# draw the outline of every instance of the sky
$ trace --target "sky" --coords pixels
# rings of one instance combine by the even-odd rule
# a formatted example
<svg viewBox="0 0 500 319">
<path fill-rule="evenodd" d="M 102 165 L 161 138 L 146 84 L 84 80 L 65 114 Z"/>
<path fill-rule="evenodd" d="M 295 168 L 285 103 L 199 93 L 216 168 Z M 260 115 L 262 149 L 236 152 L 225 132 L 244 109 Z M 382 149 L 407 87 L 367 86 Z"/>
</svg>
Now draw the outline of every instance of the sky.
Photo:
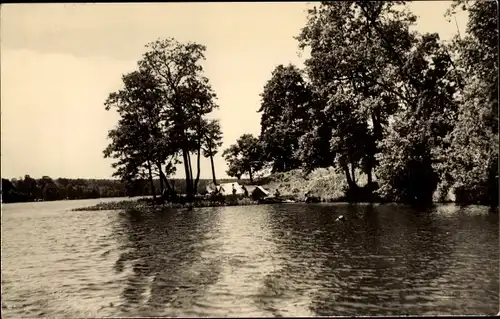
<svg viewBox="0 0 500 319">
<path fill-rule="evenodd" d="M 304 2 L 282 3 L 187 3 L 5 4 L 0 7 L 1 113 L 1 174 L 3 178 L 21 177 L 27 174 L 37 179 L 42 176 L 76 178 L 110 178 L 113 172 L 111 159 L 104 159 L 102 151 L 109 143 L 107 132 L 115 126 L 118 120 L 116 113 L 104 110 L 104 102 L 109 94 L 121 88 L 121 75 L 136 70 L 137 62 L 145 51 L 145 45 L 159 38 L 173 37 L 180 41 L 194 41 L 206 46 L 205 73 L 218 97 L 217 103 L 220 107 L 213 116 L 220 119 L 224 136 L 222 150 L 234 143 L 243 133 L 260 134 L 259 95 L 276 65 L 292 63 L 302 68 L 305 55 L 299 56 L 298 42 L 294 39 L 306 22 L 308 4 Z M 417 30 L 423 32 L 439 32 L 442 39 L 450 39 L 457 31 L 456 21 L 448 22 L 443 15 L 451 3 L 447 1 L 422 1 L 410 4 L 410 9 L 419 17 Z M 218 178 L 225 178 L 227 166 L 219 151 L 214 161 Z M 211 178 L 210 160 L 202 158 L 201 178 Z M 464 33 L 467 15 L 461 14 L 457 19 L 460 32 Z M 180 166 L 175 177 L 183 177 L 183 170 Z"/>
</svg>

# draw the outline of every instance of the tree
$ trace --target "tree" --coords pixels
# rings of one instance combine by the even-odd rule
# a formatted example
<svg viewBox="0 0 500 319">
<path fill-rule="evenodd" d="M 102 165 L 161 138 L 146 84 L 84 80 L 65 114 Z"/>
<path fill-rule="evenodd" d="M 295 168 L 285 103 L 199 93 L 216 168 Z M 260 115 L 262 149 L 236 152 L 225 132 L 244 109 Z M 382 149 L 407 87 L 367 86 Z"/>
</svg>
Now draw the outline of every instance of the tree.
<svg viewBox="0 0 500 319">
<path fill-rule="evenodd" d="M 2 178 L 1 191 L 2 204 L 3 203 L 10 203 L 23 201 L 27 201 L 26 195 L 19 192 L 15 185 L 16 184 L 16 180 L 8 181 L 10 180 L 6 179 Z"/>
<path fill-rule="evenodd" d="M 209 157 L 211 162 L 212 176 L 214 185 L 217 185 L 215 169 L 213 157 L 218 153 L 218 150 L 222 144 L 222 132 L 220 126 L 219 120 L 213 120 L 208 122 L 203 133 L 203 140 L 202 144 L 204 157 Z"/>
<path fill-rule="evenodd" d="M 119 177 L 124 181 L 131 181 L 143 175 L 146 170 L 150 181 L 154 198 L 155 192 L 153 181 L 153 170 L 156 165 L 161 172 L 161 165 L 168 155 L 175 156 L 175 150 L 169 149 L 168 136 L 165 132 L 166 128 L 162 126 L 160 115 L 162 105 L 164 101 L 159 84 L 149 70 L 144 69 L 127 74 L 122 77 L 125 88 L 110 94 L 105 104 L 107 110 L 116 109 L 121 118 L 114 130 L 109 131 L 108 136 L 112 141 L 104 151 L 104 156 L 119 159 L 112 166 L 117 169 L 114 175 Z"/>
<path fill-rule="evenodd" d="M 38 186 L 41 191 L 41 196 L 44 201 L 51 201 L 55 200 L 60 199 L 59 189 L 58 188 L 53 180 L 48 176 L 42 176 L 42 178 L 38 180 L 37 185 L 38 183 Z"/>
<path fill-rule="evenodd" d="M 366 145 L 372 146 L 373 142 L 372 137 L 368 129 L 368 125 L 360 115 L 354 109 L 357 101 L 351 97 L 340 94 L 336 94 L 329 101 L 333 107 L 329 109 L 329 115 L 333 124 L 330 142 L 331 151 L 336 155 L 336 161 L 338 165 L 344 172 L 346 176 L 347 182 L 351 190 L 357 189 L 355 169 L 360 165 L 362 159 L 373 154 L 369 153 L 369 149 Z M 369 171 L 369 176 L 371 176 L 371 167 Z"/>
<path fill-rule="evenodd" d="M 315 94 L 313 94 L 312 106 L 308 111 L 309 120 L 308 121 L 308 127 L 305 133 L 299 139 L 297 148 L 294 153 L 294 156 L 301 162 L 301 166 L 307 174 L 315 168 L 322 168 L 331 166 L 334 162 L 335 154 L 331 151 L 330 142 L 332 135 L 333 125 L 332 121 L 327 120 L 327 116 L 324 111 L 324 107 L 325 103 Z"/>
<path fill-rule="evenodd" d="M 446 47 L 440 44 L 438 36 L 434 34 L 420 36 L 412 51 L 407 57 L 407 69 L 408 75 L 401 75 L 408 78 L 407 86 L 413 94 L 405 94 L 408 101 L 396 113 L 390 126 L 389 133 L 379 144 L 381 151 L 377 156 L 381 164 L 376 171 L 380 181 L 382 194 L 388 197 L 406 201 L 431 202 L 433 194 L 439 182 L 439 166 L 442 158 L 438 155 L 443 149 L 447 147 L 446 136 L 453 128 L 457 112 L 457 104 L 454 97 L 458 89 L 458 76 Z"/>
<path fill-rule="evenodd" d="M 355 168 L 361 165 L 370 180 L 375 163 L 376 143 L 383 138 L 383 127 L 396 109 L 398 93 L 395 89 L 398 85 L 391 77 L 394 72 L 390 56 L 398 56 L 408 50 L 412 40 L 411 36 L 407 31 L 414 19 L 411 15 L 405 15 L 394 9 L 394 2 L 371 2 L 343 1 L 341 2 L 326 2 L 309 11 L 308 22 L 297 38 L 302 49 L 308 46 L 311 50 L 311 57 L 306 62 L 306 71 L 321 102 L 323 110 L 314 114 L 317 119 L 316 124 L 303 139 L 302 157 L 309 152 L 305 150 L 313 136 L 318 143 L 320 137 L 326 136 L 331 150 L 330 156 L 335 155 L 335 163 L 342 167 L 351 187 L 356 187 Z M 383 14 L 385 18 L 392 15 L 396 18 L 389 19 L 384 31 L 379 33 L 371 22 L 375 19 L 379 19 Z M 397 52 L 387 53 L 381 35 L 387 36 Z M 333 158 L 330 165 L 334 164 Z"/>
<path fill-rule="evenodd" d="M 20 184 L 16 187 L 19 191 L 32 200 L 39 198 L 40 194 L 39 189 L 38 189 L 36 180 L 30 177 L 30 175 L 25 175 L 23 180 L 20 180 Z"/>
<path fill-rule="evenodd" d="M 294 156 L 294 152 L 297 150 L 300 136 L 306 133 L 308 116 L 308 110 L 312 105 L 312 93 L 308 85 L 303 78 L 299 69 L 295 66 L 290 64 L 289 66 L 278 65 L 272 73 L 271 79 L 267 82 L 261 95 L 262 100 L 260 109 L 257 111 L 262 113 L 261 120 L 261 131 L 260 138 L 262 145 L 262 150 L 266 160 L 272 162 L 272 171 L 284 171 L 299 167 L 300 163 Z"/>
<path fill-rule="evenodd" d="M 387 194 L 394 192 L 406 198 L 423 198 L 428 199 L 434 188 L 432 149 L 441 144 L 443 138 L 450 129 L 457 109 L 453 98 L 459 78 L 446 47 L 441 45 L 436 34 L 420 35 L 409 30 L 417 17 L 399 8 L 405 2 L 377 2 L 343 1 L 324 3 L 310 11 L 308 22 L 298 38 L 301 47 L 311 47 L 311 57 L 306 63 L 306 69 L 316 91 L 325 102 L 321 115 L 331 128 L 330 139 L 331 150 L 336 156 L 336 164 L 343 168 L 351 188 L 357 187 L 353 168 L 361 167 L 371 180 L 372 170 L 376 168 L 378 181 Z M 409 155 L 397 166 L 403 171 L 402 175 L 420 179 L 428 193 L 424 196 L 418 193 L 405 195 L 410 189 L 400 189 L 409 185 L 393 181 L 390 171 L 391 165 L 398 155 L 393 150 L 398 145 L 409 145 L 404 142 L 428 130 L 430 134 L 425 134 L 421 137 L 433 137 L 430 141 L 415 144 L 403 153 Z M 421 157 L 422 154 L 431 154 L 428 160 Z M 416 173 L 429 172 L 428 177 Z M 410 126 L 404 123 L 417 123 L 420 125 Z"/>
<path fill-rule="evenodd" d="M 453 130 L 446 136 L 450 146 L 442 152 L 441 170 L 450 187 L 454 189 L 458 201 L 478 202 L 486 204 L 498 205 L 498 32 L 498 4 L 491 1 L 471 1 L 461 0 L 453 2 L 448 13 L 450 18 L 459 7 L 468 12 L 469 18 L 464 39 L 457 35 L 454 40 L 453 48 L 457 58 L 456 64 L 460 69 L 464 78 L 464 89 L 457 97 L 459 106 L 457 122 Z"/>
<path fill-rule="evenodd" d="M 203 69 L 199 62 L 205 59 L 204 54 L 206 47 L 196 43 L 181 43 L 171 38 L 151 42 L 146 46 L 149 50 L 139 62 L 139 69 L 149 70 L 159 85 L 164 100 L 161 111 L 161 118 L 169 129 L 169 139 L 172 143 L 169 148 L 178 150 L 182 153 L 186 180 L 186 193 L 190 199 L 196 190 L 196 184 L 199 178 L 199 161 L 202 144 L 203 117 L 219 106 L 214 103 L 216 96 L 211 87 L 207 78 L 202 75 Z M 190 157 L 190 152 L 197 152 L 198 173 L 195 180 L 192 169 Z"/>
<path fill-rule="evenodd" d="M 244 134 L 237 139 L 236 144 L 232 145 L 223 152 L 223 156 L 229 165 L 229 169 L 226 173 L 230 176 L 234 176 L 240 178 L 242 174 L 248 173 L 251 183 L 253 183 L 253 174 L 263 168 L 263 163 L 261 157 L 262 151 L 260 146 L 259 139 L 250 134 Z"/>
<path fill-rule="evenodd" d="M 225 173 L 230 177 L 235 177 L 239 180 L 245 172 L 241 160 L 240 160 L 236 158 L 232 158 L 228 163 L 228 169 Z"/>
<path fill-rule="evenodd" d="M 399 112 L 395 117 L 389 128 L 387 135 L 380 144 L 381 152 L 377 154 L 377 158 L 380 164 L 376 171 L 380 186 L 379 193 L 388 200 L 418 203 L 425 203 L 432 200 L 432 194 L 436 187 L 438 181 L 436 172 L 432 169 L 431 142 L 433 137 L 429 126 L 426 122 Z"/>
</svg>

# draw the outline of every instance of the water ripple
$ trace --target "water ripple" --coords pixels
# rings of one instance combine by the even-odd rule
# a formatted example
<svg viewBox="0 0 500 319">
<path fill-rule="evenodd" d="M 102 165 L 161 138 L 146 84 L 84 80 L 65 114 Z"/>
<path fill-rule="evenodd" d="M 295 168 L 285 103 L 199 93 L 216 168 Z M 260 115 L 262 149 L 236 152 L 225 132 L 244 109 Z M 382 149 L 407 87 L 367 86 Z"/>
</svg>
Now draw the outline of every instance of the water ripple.
<svg viewBox="0 0 500 319">
<path fill-rule="evenodd" d="M 55 202 L 29 206 L 14 204 L 3 205 L 2 228 L 2 312 L 6 317 L 205 316 L 280 316 L 488 314 L 496 314 L 498 310 L 499 257 L 498 216 L 479 206 L 463 207 L 445 205 L 419 214 L 407 208 L 394 205 L 267 205 L 243 207 L 227 207 L 145 213 L 132 211 L 68 212 L 64 206 L 70 202 Z M 346 216 L 346 222 L 334 222 L 339 214 Z"/>
</svg>

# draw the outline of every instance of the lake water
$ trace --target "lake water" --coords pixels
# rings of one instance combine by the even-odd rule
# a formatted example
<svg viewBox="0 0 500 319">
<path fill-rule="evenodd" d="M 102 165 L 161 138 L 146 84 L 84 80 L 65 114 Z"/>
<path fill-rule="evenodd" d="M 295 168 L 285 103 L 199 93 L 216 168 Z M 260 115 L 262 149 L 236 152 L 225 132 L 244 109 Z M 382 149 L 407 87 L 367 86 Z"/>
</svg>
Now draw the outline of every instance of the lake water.
<svg viewBox="0 0 500 319">
<path fill-rule="evenodd" d="M 143 214 L 121 211 L 70 212 L 71 208 L 93 205 L 103 199 L 36 203 L 6 204 L 2 205 L 2 313 L 5 318 L 28 317 L 185 316 L 251 316 L 416 315 L 452 314 L 495 315 L 499 309 L 499 230 L 498 213 L 481 206 L 460 207 L 452 205 L 437 206 L 426 212 L 400 205 L 292 204 L 210 208 Z M 341 213 L 346 217 L 345 222 L 334 222 Z"/>
</svg>

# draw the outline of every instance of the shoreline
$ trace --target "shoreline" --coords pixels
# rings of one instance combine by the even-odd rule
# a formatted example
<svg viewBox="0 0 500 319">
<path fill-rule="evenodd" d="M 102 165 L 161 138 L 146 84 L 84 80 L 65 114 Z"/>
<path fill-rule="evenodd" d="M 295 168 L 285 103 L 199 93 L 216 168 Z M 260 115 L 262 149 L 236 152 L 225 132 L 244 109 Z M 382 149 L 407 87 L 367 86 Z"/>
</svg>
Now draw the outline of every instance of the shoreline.
<svg viewBox="0 0 500 319">
<path fill-rule="evenodd" d="M 428 207 L 438 204 L 455 204 L 461 206 L 475 205 L 484 206 L 491 206 L 474 203 L 462 203 L 450 201 L 436 202 L 418 205 L 402 202 L 380 201 L 350 201 L 343 198 L 332 200 L 325 200 L 314 202 L 307 202 L 303 200 L 285 201 L 286 200 L 276 201 L 254 200 L 247 198 L 231 198 L 223 203 L 219 202 L 213 202 L 209 200 L 201 200 L 190 203 L 177 203 L 167 202 L 159 204 L 154 204 L 152 200 L 136 199 L 138 200 L 126 200 L 107 202 L 102 202 L 92 206 L 75 208 L 70 211 L 91 211 L 112 210 L 135 209 L 144 209 L 161 210 L 170 208 L 171 209 L 188 209 L 210 207 L 243 206 L 265 205 L 278 204 L 330 204 L 335 203 L 358 204 L 395 204 Z M 493 206 L 493 208 L 498 210 L 498 206 Z"/>
</svg>

